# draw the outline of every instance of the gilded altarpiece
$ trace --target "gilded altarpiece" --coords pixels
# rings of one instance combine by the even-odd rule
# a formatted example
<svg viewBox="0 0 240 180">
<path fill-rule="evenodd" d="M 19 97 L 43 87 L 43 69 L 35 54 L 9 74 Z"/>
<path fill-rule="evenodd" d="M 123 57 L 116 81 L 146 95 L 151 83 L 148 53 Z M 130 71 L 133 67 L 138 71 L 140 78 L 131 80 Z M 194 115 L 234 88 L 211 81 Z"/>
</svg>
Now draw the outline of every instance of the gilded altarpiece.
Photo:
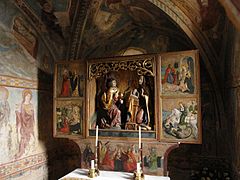
<svg viewBox="0 0 240 180">
<path fill-rule="evenodd" d="M 201 115 L 198 51 L 186 51 L 182 52 L 159 54 L 129 56 L 86 60 L 86 63 L 72 62 L 65 62 L 57 63 L 55 67 L 54 113 L 54 132 L 55 137 L 63 137 L 75 140 L 80 147 L 82 160 L 81 168 L 89 168 L 91 159 L 94 159 L 97 151 L 99 160 L 98 163 L 100 170 L 126 171 L 133 172 L 136 168 L 136 162 L 141 159 L 143 163 L 143 171 L 149 174 L 166 175 L 167 171 L 167 161 L 168 155 L 172 149 L 177 148 L 182 143 L 192 143 L 196 144 L 201 143 Z M 140 157 L 139 146 L 139 133 L 141 129 L 142 154 Z M 98 148 L 95 150 L 95 145 L 96 127 L 98 127 Z M 77 123 L 77 129 L 71 129 L 71 122 L 75 122 L 75 118 Z M 76 75 L 78 80 L 73 80 Z"/>
<path fill-rule="evenodd" d="M 95 128 L 97 124 L 100 129 L 100 136 L 122 138 L 126 137 L 131 138 L 138 138 L 138 131 L 141 127 L 143 138 L 147 138 L 156 139 L 156 119 L 155 108 L 158 102 L 153 100 L 156 98 L 155 89 L 156 86 L 155 63 L 157 56 L 140 56 L 112 58 L 100 60 L 92 60 L 88 62 L 88 74 L 87 89 L 88 87 L 87 96 L 88 101 L 87 108 L 88 130 L 89 136 L 95 135 Z"/>
</svg>

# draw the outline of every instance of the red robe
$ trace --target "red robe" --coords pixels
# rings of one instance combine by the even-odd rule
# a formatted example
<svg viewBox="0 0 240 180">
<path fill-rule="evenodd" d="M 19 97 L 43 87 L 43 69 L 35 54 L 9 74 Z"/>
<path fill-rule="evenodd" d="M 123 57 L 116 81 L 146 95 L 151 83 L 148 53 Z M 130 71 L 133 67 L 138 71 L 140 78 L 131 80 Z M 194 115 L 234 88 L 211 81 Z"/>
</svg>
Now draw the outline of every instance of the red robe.
<svg viewBox="0 0 240 180">
<path fill-rule="evenodd" d="M 133 153 L 132 152 L 128 152 L 127 156 L 128 156 L 126 160 L 123 161 L 123 165 L 124 171 L 130 172 L 134 172 L 132 171 L 136 170 L 136 166 L 137 162 Z"/>
<path fill-rule="evenodd" d="M 68 76 L 64 75 L 63 78 L 62 87 L 60 96 L 70 96 L 70 79 L 69 81 Z"/>
<path fill-rule="evenodd" d="M 103 166 L 108 170 L 114 170 L 114 162 L 113 158 L 111 158 L 110 150 L 108 149 L 107 149 L 106 153 L 102 161 L 102 166 Z"/>
<path fill-rule="evenodd" d="M 34 113 L 33 109 L 31 109 L 32 104 L 27 105 L 23 104 L 21 106 L 21 110 L 20 112 L 16 111 L 16 122 L 17 130 L 20 129 L 20 132 L 16 132 L 20 134 L 21 138 L 19 144 L 19 150 L 17 154 L 14 156 L 17 158 L 21 157 L 24 154 L 25 150 L 25 149 L 29 143 L 31 135 L 34 137 Z M 31 110 L 28 113 L 27 109 L 29 105 Z"/>
</svg>

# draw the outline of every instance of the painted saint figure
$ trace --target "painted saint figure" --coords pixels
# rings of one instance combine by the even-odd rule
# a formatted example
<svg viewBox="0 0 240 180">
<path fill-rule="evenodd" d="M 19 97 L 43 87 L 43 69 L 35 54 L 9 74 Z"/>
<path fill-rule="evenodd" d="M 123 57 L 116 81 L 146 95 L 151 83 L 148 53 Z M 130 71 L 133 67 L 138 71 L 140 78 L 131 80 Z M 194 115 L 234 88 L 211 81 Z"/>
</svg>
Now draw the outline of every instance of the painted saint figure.
<svg viewBox="0 0 240 180">
<path fill-rule="evenodd" d="M 55 11 L 53 7 L 52 3 L 44 0 L 40 3 L 42 7 L 41 15 L 41 19 L 44 23 L 46 25 L 47 29 L 50 33 L 52 36 L 52 32 L 56 33 L 57 34 L 63 39 L 64 39 L 61 27 L 59 24 L 59 22 L 57 18 L 54 13 L 55 13 Z"/>
<path fill-rule="evenodd" d="M 76 134 L 80 133 L 81 129 L 80 131 L 80 123 L 81 117 L 80 112 L 81 114 L 80 110 L 81 111 L 79 106 L 75 105 L 77 106 L 73 106 L 72 115 L 72 117 L 70 121 L 69 120 L 70 125 L 69 127 L 71 132 L 74 133 L 78 133 Z"/>
<path fill-rule="evenodd" d="M 22 17 L 17 17 L 19 16 L 15 17 L 13 24 L 13 33 L 16 38 L 20 43 L 20 44 L 24 46 L 28 52 L 29 53 L 35 58 L 36 58 L 38 49 L 38 42 L 36 37 L 34 33 L 32 28 L 31 28 L 29 24 L 26 23 Z"/>
<path fill-rule="evenodd" d="M 165 71 L 164 80 L 163 78 L 163 83 L 167 83 L 166 82 L 171 84 L 175 84 L 176 82 L 176 74 L 175 70 L 170 63 L 169 65 L 168 63 L 168 66 Z"/>
<path fill-rule="evenodd" d="M 69 73 L 67 69 L 64 69 L 63 71 L 62 80 L 62 84 L 60 96 L 66 97 L 70 96 L 70 89 L 71 91 L 70 87 L 71 89 L 69 77 Z"/>
<path fill-rule="evenodd" d="M 134 153 L 134 147 L 132 146 L 130 147 L 128 147 L 128 149 L 123 159 L 123 167 L 124 171 L 129 172 L 134 172 L 132 171 L 136 170 L 137 161 Z"/>
<path fill-rule="evenodd" d="M 71 86 L 71 90 L 72 90 L 71 96 L 76 97 L 80 96 L 81 97 L 83 96 L 83 92 L 82 85 L 83 87 L 82 81 L 84 78 L 84 76 L 79 74 L 78 74 L 76 70 L 75 69 L 73 73 L 71 72 L 69 72 L 69 77 Z"/>
<path fill-rule="evenodd" d="M 149 162 L 149 170 L 151 171 L 155 171 L 157 168 L 157 155 L 156 148 L 152 148 L 150 149 Z"/>
<path fill-rule="evenodd" d="M 11 127 L 9 116 L 10 118 L 10 106 L 8 101 L 9 93 L 8 89 L 4 87 L 0 86 L 0 145 L 2 148 L 0 152 L 0 157 L 4 157 L 5 158 L 9 157 L 10 152 L 12 148 L 12 125 Z M 1 160 L 0 163 L 1 165 Z"/>
<path fill-rule="evenodd" d="M 19 147 L 18 152 L 15 156 L 15 158 L 18 158 L 22 156 L 25 152 L 26 147 L 28 146 L 30 141 L 31 137 L 35 140 L 34 129 L 35 120 L 34 119 L 34 108 L 32 102 L 31 104 L 32 95 L 32 91 L 27 89 L 24 89 L 22 93 L 23 100 L 18 111 L 16 111 L 16 120 L 17 132 L 19 143 Z"/>
<path fill-rule="evenodd" d="M 181 102 L 179 102 L 180 109 L 179 107 L 179 109 L 181 113 L 180 117 L 180 121 L 179 124 L 184 124 L 185 123 L 185 119 L 187 115 L 188 111 L 187 113 L 187 107 Z"/>
<path fill-rule="evenodd" d="M 9 120 L 10 112 L 10 107 L 8 101 L 7 101 L 9 94 L 8 90 L 4 87 L 0 87 L 0 129 L 4 127 L 8 124 Z"/>
<path fill-rule="evenodd" d="M 91 164 L 91 160 L 94 159 L 94 154 L 90 146 L 90 144 L 86 144 L 86 146 L 83 152 L 83 157 L 84 167 L 89 168 Z"/>
</svg>

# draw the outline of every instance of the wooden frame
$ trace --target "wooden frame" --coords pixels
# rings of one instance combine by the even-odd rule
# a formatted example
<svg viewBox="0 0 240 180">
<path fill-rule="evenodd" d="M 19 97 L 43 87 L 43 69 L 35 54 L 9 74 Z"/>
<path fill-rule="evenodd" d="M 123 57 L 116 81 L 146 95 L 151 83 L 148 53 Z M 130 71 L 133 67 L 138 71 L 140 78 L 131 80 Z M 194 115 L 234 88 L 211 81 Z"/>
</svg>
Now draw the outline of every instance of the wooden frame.
<svg viewBox="0 0 240 180">
<path fill-rule="evenodd" d="M 99 136 L 106 137 L 127 138 L 138 138 L 138 130 L 141 126 L 142 132 L 142 138 L 146 138 L 157 139 L 157 118 L 155 109 L 157 105 L 157 101 L 153 101 L 156 97 L 156 91 L 155 87 L 156 82 L 155 69 L 155 63 L 157 56 L 153 55 L 144 55 L 139 56 L 131 56 L 119 57 L 100 59 L 95 59 L 87 61 L 88 77 L 87 81 L 86 108 L 87 109 L 86 116 L 87 120 L 88 120 L 86 128 L 87 130 L 87 136 L 95 136 L 95 129 L 96 125 L 99 125 Z M 102 121 L 106 116 L 104 118 L 100 117 L 105 111 L 103 112 L 100 105 L 99 104 L 102 100 L 103 95 L 106 91 L 107 81 L 112 78 L 116 80 L 119 92 L 123 95 L 123 104 L 128 101 L 131 97 L 134 87 L 138 86 L 138 80 L 142 76 L 146 83 L 145 87 L 151 88 L 148 94 L 149 121 L 145 124 L 136 122 L 136 111 L 134 116 L 134 111 L 129 112 L 129 102 L 125 109 L 126 111 L 121 110 L 121 127 L 113 125 L 110 123 L 105 126 L 101 126 Z M 128 90 L 129 90 L 129 94 L 127 95 Z M 123 115 L 125 111 L 125 116 Z"/>
<path fill-rule="evenodd" d="M 159 140 L 169 142 L 194 143 L 198 144 L 202 142 L 201 125 L 201 115 L 200 92 L 200 73 L 198 52 L 196 49 L 192 51 L 186 51 L 170 53 L 161 54 L 161 61 L 158 62 L 157 66 L 158 76 L 158 80 L 157 85 L 160 90 L 158 90 L 159 103 L 160 135 Z"/>
<path fill-rule="evenodd" d="M 83 137 L 85 134 L 85 104 L 86 70 L 86 64 L 78 62 L 70 62 L 64 61 L 66 62 L 60 62 L 55 64 L 54 83 L 54 124 L 54 128 L 53 132 L 55 137 L 79 137 L 79 136 Z"/>
</svg>

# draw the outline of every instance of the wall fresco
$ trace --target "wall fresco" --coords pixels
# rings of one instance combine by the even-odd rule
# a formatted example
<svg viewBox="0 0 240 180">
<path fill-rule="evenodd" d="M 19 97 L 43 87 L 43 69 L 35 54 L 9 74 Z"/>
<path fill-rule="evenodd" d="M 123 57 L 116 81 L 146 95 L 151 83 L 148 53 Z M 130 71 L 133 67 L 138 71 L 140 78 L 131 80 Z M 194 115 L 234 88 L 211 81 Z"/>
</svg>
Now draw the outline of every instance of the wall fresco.
<svg viewBox="0 0 240 180">
<path fill-rule="evenodd" d="M 35 30 L 33 29 L 23 16 L 19 15 L 15 16 L 12 16 L 11 23 L 9 26 L 4 24 L 0 21 L 0 69 L 1 75 L 17 77 L 27 79 L 33 80 L 32 79 L 36 80 L 38 75 L 38 68 L 45 72 L 49 73 L 53 72 L 52 57 L 43 44 L 37 37 Z"/>
<path fill-rule="evenodd" d="M 18 77 L 30 79 L 37 79 L 37 69 L 35 66 L 36 60 L 30 55 L 22 48 L 19 46 L 18 42 L 14 39 L 13 35 L 9 32 L 9 30 L 0 23 L 0 60 L 1 58 L 0 65 L 0 70 L 1 74 Z M 28 64 L 27 66 L 25 65 Z"/>
<path fill-rule="evenodd" d="M 0 163 L 6 163 L 13 159 L 17 159 L 28 156 L 37 152 L 42 151 L 41 147 L 39 147 L 38 138 L 38 132 L 37 123 L 38 125 L 37 112 L 38 108 L 37 105 L 38 99 L 36 90 L 31 90 L 23 89 L 8 87 L 1 86 L 0 88 L 1 100 L 0 98 L 1 103 L 0 107 L 1 115 L 1 123 L 0 127 L 1 135 L 1 145 L 2 149 L 0 152 L 1 160 L 0 158 Z"/>
<path fill-rule="evenodd" d="M 38 88 L 42 88 L 42 84 L 39 79 L 42 79 L 46 72 L 51 73 L 54 69 L 50 65 L 52 62 L 52 58 L 41 40 L 38 39 L 36 32 L 31 25 L 17 9 L 12 2 L 4 0 L 0 2 L 0 7 L 4 10 L 0 12 L 0 148 L 0 179 L 20 179 L 22 178 L 29 179 L 32 173 L 36 174 L 32 178 L 40 179 L 48 177 L 47 162 L 47 157 L 44 143 L 39 138 L 39 123 L 38 119 L 39 109 L 38 105 L 39 101 L 39 93 Z M 45 53 L 48 57 L 48 59 L 42 62 L 46 65 L 40 69 L 41 61 L 39 60 Z"/>
<path fill-rule="evenodd" d="M 14 18 L 13 23 L 12 32 L 15 37 L 18 41 L 28 52 L 31 55 L 35 58 L 36 58 L 38 47 L 38 42 L 35 31 L 33 31 L 32 26 L 31 28 L 30 24 L 26 23 L 22 17 L 18 16 Z"/>
<path fill-rule="evenodd" d="M 164 159 L 166 155 L 166 151 L 176 144 L 166 143 L 160 143 L 162 144 L 153 143 L 147 144 L 143 143 L 142 158 L 138 149 L 138 144 L 131 142 L 126 143 L 122 142 L 114 142 L 103 140 L 99 141 L 98 163 L 100 170 L 123 171 L 128 172 L 132 172 L 136 170 L 136 163 L 142 159 L 143 165 L 143 169 L 144 173 L 148 174 L 157 175 L 163 175 Z M 80 145 L 82 159 L 81 160 L 81 168 L 90 168 L 91 160 L 95 158 L 95 150 L 93 142 L 89 141 L 81 141 L 81 143 L 77 140 L 75 141 Z"/>
</svg>

